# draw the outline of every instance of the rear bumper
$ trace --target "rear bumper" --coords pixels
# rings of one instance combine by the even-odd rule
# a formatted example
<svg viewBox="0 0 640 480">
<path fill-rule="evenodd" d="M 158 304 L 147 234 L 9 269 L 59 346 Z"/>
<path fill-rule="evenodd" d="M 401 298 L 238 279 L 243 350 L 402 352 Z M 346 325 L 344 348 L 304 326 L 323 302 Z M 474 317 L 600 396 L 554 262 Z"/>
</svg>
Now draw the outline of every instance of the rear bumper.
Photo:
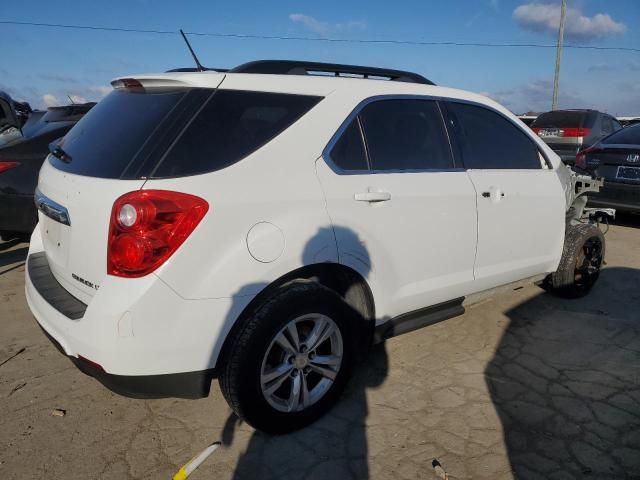
<svg viewBox="0 0 640 480">
<path fill-rule="evenodd" d="M 12 194 L 6 194 L 0 193 L 0 231 L 24 233 L 31 233 L 37 222 L 37 212 L 34 203 L 34 199 L 33 195 Z"/>
<path fill-rule="evenodd" d="M 591 206 L 615 208 L 617 210 L 640 213 L 640 184 L 636 185 L 605 181 L 604 185 L 598 193 L 590 193 L 588 196 L 588 205 Z"/>
<path fill-rule="evenodd" d="M 215 369 L 174 374 L 136 376 L 116 375 L 107 373 L 99 366 L 88 361 L 81 357 L 68 356 L 62 347 L 43 327 L 42 329 L 45 335 L 61 353 L 69 358 L 79 370 L 97 380 L 111 391 L 126 397 L 142 399 L 173 398 L 181 398 L 194 399 L 208 397 L 212 380 L 217 377 Z"/>
<path fill-rule="evenodd" d="M 215 377 L 219 353 L 225 338 L 239 313 L 252 297 L 187 300 L 181 297 L 153 274 L 137 279 L 126 279 L 107 276 L 83 312 L 68 292 L 56 288 L 54 279 L 43 283 L 41 278 L 31 278 L 33 258 L 43 258 L 39 230 L 37 226 L 32 238 L 25 276 L 25 295 L 32 313 L 40 326 L 59 349 L 84 372 L 94 377 L 113 391 L 127 396 L 147 398 L 170 397 L 195 398 L 208 395 L 211 379 Z"/>
</svg>

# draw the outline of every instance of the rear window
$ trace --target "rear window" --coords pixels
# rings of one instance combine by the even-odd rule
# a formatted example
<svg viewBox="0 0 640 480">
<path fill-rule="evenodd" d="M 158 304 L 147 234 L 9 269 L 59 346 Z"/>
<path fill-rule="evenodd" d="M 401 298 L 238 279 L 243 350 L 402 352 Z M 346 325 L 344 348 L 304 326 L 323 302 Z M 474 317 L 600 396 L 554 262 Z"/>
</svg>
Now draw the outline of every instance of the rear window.
<svg viewBox="0 0 640 480">
<path fill-rule="evenodd" d="M 0 148 L 7 146 L 14 143 L 22 138 L 22 135 L 19 129 L 12 127 L 10 127 L 0 132 Z"/>
<path fill-rule="evenodd" d="M 142 148 L 157 127 L 163 123 L 170 113 L 185 97 L 188 91 L 159 91 L 142 93 L 129 90 L 114 90 L 85 115 L 67 134 L 60 145 L 71 158 L 69 164 L 50 155 L 50 162 L 59 170 L 80 175 L 107 178 L 116 178 L 129 177 L 125 173 L 130 164 L 142 159 Z"/>
<path fill-rule="evenodd" d="M 640 145 L 640 125 L 635 125 L 617 131 L 602 141 L 603 144 L 621 144 L 636 145 Z"/>
<path fill-rule="evenodd" d="M 546 128 L 573 128 L 588 127 L 591 122 L 589 120 L 589 112 L 575 111 L 554 111 L 540 114 L 531 125 L 531 127 Z"/>
<path fill-rule="evenodd" d="M 55 167 L 66 172 L 93 177 L 131 179 L 147 177 L 157 178 L 192 175 L 218 170 L 238 161 L 265 144 L 288 127 L 319 101 L 320 97 L 255 92 L 196 89 L 166 90 L 148 89 L 142 93 L 132 90 L 115 90 L 90 110 L 59 144 L 72 161 L 66 163 L 53 156 L 48 157 Z"/>
</svg>

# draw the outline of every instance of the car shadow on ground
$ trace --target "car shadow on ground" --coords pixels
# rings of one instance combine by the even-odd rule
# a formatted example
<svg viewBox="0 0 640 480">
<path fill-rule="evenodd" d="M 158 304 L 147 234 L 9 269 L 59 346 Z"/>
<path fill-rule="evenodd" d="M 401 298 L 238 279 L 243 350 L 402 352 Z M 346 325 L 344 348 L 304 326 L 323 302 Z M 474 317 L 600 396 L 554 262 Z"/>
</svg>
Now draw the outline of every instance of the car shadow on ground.
<svg viewBox="0 0 640 480">
<path fill-rule="evenodd" d="M 304 429 L 285 435 L 270 435 L 254 430 L 245 449 L 238 459 L 233 478 L 237 480 L 272 479 L 359 479 L 366 480 L 369 476 L 368 452 L 366 419 L 369 413 L 367 401 L 367 390 L 382 385 L 388 374 L 388 358 L 384 343 L 375 346 L 363 356 L 353 370 L 353 376 L 347 383 L 346 390 L 336 405 L 320 419 Z M 306 243 L 302 253 L 302 265 L 310 265 L 321 262 L 335 250 L 335 238 L 337 234 L 361 265 L 360 273 L 366 277 L 370 271 L 370 258 L 365 245 L 353 231 L 345 227 L 322 227 Z M 220 443 L 227 447 L 232 446 L 236 430 L 241 421 L 233 412 L 225 422 Z M 240 289 L 234 297 L 240 299 L 250 293 L 261 291 L 266 285 L 253 284 Z M 351 290 L 354 285 L 346 281 L 341 292 L 345 299 L 354 294 Z M 238 308 L 232 307 L 229 311 L 237 313 Z M 234 318 L 228 318 L 226 322 L 233 322 Z"/>
<path fill-rule="evenodd" d="M 616 218 L 610 224 L 621 226 L 633 228 L 640 228 L 640 214 L 636 214 L 625 212 L 616 212 Z"/>
<path fill-rule="evenodd" d="M 366 420 L 369 412 L 367 401 L 367 389 L 379 387 L 387 377 L 388 365 L 387 353 L 384 344 L 377 344 L 366 358 L 366 365 L 359 365 L 343 396 L 331 411 L 311 426 L 290 434 L 275 436 L 254 431 L 234 470 L 234 480 L 255 479 L 290 479 L 294 480 L 329 479 L 369 479 L 367 431 Z M 222 444 L 227 447 L 232 445 L 236 428 L 240 425 L 239 419 L 232 413 L 226 421 L 222 434 Z"/>
<path fill-rule="evenodd" d="M 588 296 L 577 300 L 564 300 L 543 293 L 506 312 L 510 322 L 485 373 L 492 400 L 503 425 L 505 442 L 515 478 L 602 479 L 640 478 L 640 288 L 640 270 L 627 268 L 610 268 L 603 270 L 599 282 Z"/>
<path fill-rule="evenodd" d="M 28 253 L 28 246 L 18 248 L 10 250 L 13 247 L 19 244 L 19 241 L 10 241 L 6 242 L 0 243 L 0 275 L 7 273 L 23 265 Z M 6 269 L 2 269 L 8 265 L 11 265 L 20 262 L 20 265 L 14 265 Z"/>
</svg>

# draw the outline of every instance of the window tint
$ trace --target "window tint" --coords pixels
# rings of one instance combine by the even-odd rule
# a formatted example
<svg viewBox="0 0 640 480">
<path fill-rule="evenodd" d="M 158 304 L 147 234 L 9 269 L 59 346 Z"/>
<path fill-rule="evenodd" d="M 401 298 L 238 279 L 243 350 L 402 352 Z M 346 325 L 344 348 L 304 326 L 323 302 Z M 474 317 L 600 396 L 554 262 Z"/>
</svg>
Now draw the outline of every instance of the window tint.
<svg viewBox="0 0 640 480">
<path fill-rule="evenodd" d="M 602 131 L 607 135 L 614 132 L 612 131 L 614 131 L 612 119 L 607 116 L 603 116 L 601 122 L 602 120 Z"/>
<path fill-rule="evenodd" d="M 154 178 L 197 174 L 222 169 L 240 160 L 266 144 L 296 121 L 319 101 L 321 97 L 259 92 L 220 90 L 215 93 L 182 135 L 174 146 L 152 175 Z"/>
<path fill-rule="evenodd" d="M 604 144 L 621 144 L 636 145 L 640 145 L 640 124 L 636 125 L 630 126 L 616 132 L 608 137 L 601 142 Z"/>
<path fill-rule="evenodd" d="M 120 178 L 135 157 L 139 157 L 141 148 L 152 134 L 158 125 L 162 123 L 175 106 L 187 95 L 188 90 L 134 92 L 129 90 L 113 90 L 82 118 L 67 134 L 60 145 L 71 158 L 72 162 L 66 163 L 52 156 L 49 157 L 52 164 L 59 170 L 80 175 L 108 178 Z"/>
<path fill-rule="evenodd" d="M 613 120 L 612 118 L 613 130 L 614 132 L 623 128 L 619 121 L 618 120 L 614 118 Z"/>
<path fill-rule="evenodd" d="M 538 116 L 531 126 L 541 128 L 575 128 L 586 127 L 588 112 L 580 111 L 553 111 L 544 113 Z"/>
<path fill-rule="evenodd" d="M 511 122 L 497 113 L 479 106 L 452 102 L 447 105 L 454 124 L 454 135 L 460 147 L 465 167 L 469 169 L 542 169 L 538 149 L 533 140 Z"/>
<path fill-rule="evenodd" d="M 354 118 L 347 128 L 343 132 L 340 138 L 331 151 L 330 155 L 333 162 L 340 168 L 344 170 L 367 170 L 368 168 L 365 150 L 359 125 L 358 120 Z"/>
<path fill-rule="evenodd" d="M 22 135 L 19 129 L 12 127 L 10 127 L 0 132 L 0 148 L 4 147 L 22 139 Z"/>
<path fill-rule="evenodd" d="M 360 112 L 372 169 L 377 170 L 442 169 L 452 168 L 453 164 L 449 145 L 440 113 L 436 102 L 425 100 L 381 100 L 367 106 Z"/>
</svg>

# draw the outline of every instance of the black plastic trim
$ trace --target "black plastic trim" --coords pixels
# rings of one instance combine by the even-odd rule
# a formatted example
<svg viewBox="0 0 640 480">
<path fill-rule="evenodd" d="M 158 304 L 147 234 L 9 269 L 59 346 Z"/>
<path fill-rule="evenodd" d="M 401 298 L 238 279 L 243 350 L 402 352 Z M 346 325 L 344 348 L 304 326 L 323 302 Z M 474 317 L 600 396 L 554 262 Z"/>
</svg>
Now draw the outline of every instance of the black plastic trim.
<svg viewBox="0 0 640 480">
<path fill-rule="evenodd" d="M 400 315 L 378 326 L 374 334 L 374 342 L 377 343 L 396 336 L 416 330 L 465 313 L 465 309 L 462 304 L 465 297 L 455 299 Z"/>
<path fill-rule="evenodd" d="M 97 380 L 110 390 L 125 397 L 141 399 L 176 398 L 194 399 L 203 398 L 209 395 L 211 383 L 216 376 L 215 369 L 180 373 L 157 375 L 127 376 L 110 374 L 81 358 L 69 357 L 79 370 Z"/>
<path fill-rule="evenodd" d="M 308 75 L 312 72 L 327 72 L 332 73 L 337 77 L 347 75 L 362 75 L 364 78 L 373 77 L 387 78 L 392 81 L 397 81 L 433 85 L 435 84 L 421 75 L 413 72 L 382 68 L 353 65 L 316 62 L 284 60 L 260 60 L 246 63 L 229 70 L 230 73 L 273 74 L 296 75 Z"/>
<path fill-rule="evenodd" d="M 78 369 L 87 375 L 93 377 L 114 393 L 131 398 L 145 399 L 162 398 L 181 398 L 192 399 L 203 398 L 209 396 L 211 381 L 217 376 L 215 368 L 208 370 L 161 375 L 129 376 L 115 375 L 107 373 L 98 365 L 84 359 L 67 355 L 61 346 L 45 329 L 41 327 L 44 334 L 63 355 L 67 356 Z"/>
<path fill-rule="evenodd" d="M 28 256 L 27 266 L 29 277 L 34 287 L 44 299 L 48 303 L 59 312 L 65 316 L 73 320 L 79 320 L 84 316 L 87 306 L 82 302 L 68 292 L 55 278 L 52 273 L 47 260 L 45 252 L 40 252 Z"/>
</svg>

